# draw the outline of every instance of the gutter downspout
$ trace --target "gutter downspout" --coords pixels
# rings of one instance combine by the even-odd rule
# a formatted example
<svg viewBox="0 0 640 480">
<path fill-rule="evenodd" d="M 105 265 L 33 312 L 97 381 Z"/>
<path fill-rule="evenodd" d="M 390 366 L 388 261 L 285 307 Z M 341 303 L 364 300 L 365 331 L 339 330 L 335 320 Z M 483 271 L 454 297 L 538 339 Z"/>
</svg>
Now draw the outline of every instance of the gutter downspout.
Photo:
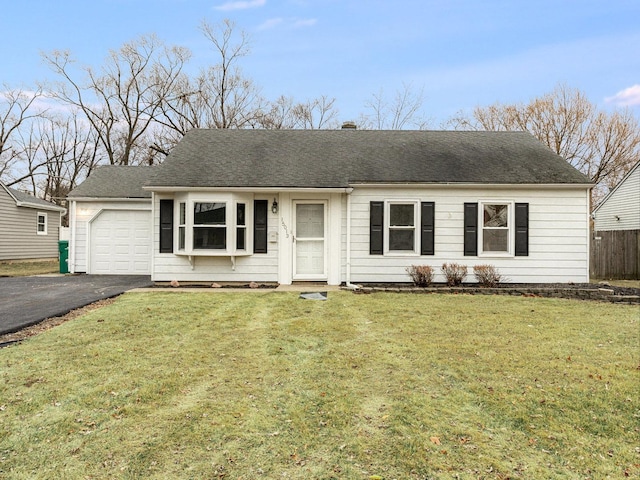
<svg viewBox="0 0 640 480">
<path fill-rule="evenodd" d="M 346 191 L 347 195 L 347 204 L 346 235 L 346 288 L 354 290 L 360 289 L 362 287 L 351 283 L 351 194 L 354 189 L 351 188 Z"/>
</svg>

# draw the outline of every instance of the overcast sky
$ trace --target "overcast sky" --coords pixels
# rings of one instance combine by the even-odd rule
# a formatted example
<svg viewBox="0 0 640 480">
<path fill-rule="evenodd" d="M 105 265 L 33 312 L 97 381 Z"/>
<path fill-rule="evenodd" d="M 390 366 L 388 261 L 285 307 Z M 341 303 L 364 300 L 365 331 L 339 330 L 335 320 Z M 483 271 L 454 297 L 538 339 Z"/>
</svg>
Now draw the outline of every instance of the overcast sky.
<svg viewBox="0 0 640 480">
<path fill-rule="evenodd" d="M 154 32 L 165 42 L 190 48 L 194 54 L 189 68 L 194 71 L 213 62 L 213 52 L 197 28 L 203 19 L 212 24 L 229 17 L 251 38 L 251 54 L 242 61 L 243 72 L 259 85 L 265 97 L 272 100 L 283 94 L 302 100 L 322 95 L 335 96 L 340 120 L 354 120 L 365 111 L 366 100 L 379 91 L 390 96 L 404 84 L 412 84 L 414 91 L 424 90 L 426 112 L 434 129 L 458 111 L 470 111 L 474 106 L 502 102 L 523 102 L 552 90 L 560 82 L 584 91 L 591 101 L 604 109 L 627 106 L 640 118 L 640 1 L 636 0 L 219 0 L 20 0 L 4 2 L 0 19 L 0 82 L 13 87 L 31 87 L 38 81 L 55 78 L 40 59 L 40 52 L 68 48 L 80 62 L 100 66 L 109 51 L 141 35 Z"/>
</svg>

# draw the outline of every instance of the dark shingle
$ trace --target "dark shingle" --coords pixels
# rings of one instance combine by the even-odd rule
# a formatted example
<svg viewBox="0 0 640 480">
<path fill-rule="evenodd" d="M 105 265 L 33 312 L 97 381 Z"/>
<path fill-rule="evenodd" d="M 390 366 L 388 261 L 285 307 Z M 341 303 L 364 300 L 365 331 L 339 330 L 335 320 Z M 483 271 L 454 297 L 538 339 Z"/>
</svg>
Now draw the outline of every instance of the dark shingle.
<svg viewBox="0 0 640 480">
<path fill-rule="evenodd" d="M 306 187 L 335 188 L 360 183 L 469 183 L 494 184 L 590 184 L 590 180 L 529 134 L 521 132 L 400 131 L 326 130 L 216 130 L 197 129 L 190 131 L 174 149 L 163 165 L 156 169 L 148 185 L 152 187 Z"/>
<path fill-rule="evenodd" d="M 87 179 L 68 194 L 68 198 L 151 198 L 151 192 L 143 190 L 142 186 L 146 185 L 151 175 L 158 167 L 140 166 L 117 166 L 109 165 L 96 168 Z"/>
</svg>

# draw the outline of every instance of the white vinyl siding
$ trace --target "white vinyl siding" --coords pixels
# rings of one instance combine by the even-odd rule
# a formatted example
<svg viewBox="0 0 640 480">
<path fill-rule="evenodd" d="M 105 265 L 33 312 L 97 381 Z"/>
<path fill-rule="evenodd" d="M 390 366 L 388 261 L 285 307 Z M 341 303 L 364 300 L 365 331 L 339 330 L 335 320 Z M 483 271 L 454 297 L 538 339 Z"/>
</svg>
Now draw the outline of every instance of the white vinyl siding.
<svg viewBox="0 0 640 480">
<path fill-rule="evenodd" d="M 616 230 L 633 230 L 640 229 L 640 162 L 634 168 L 622 181 L 618 186 L 603 202 L 594 212 L 594 229 L 597 231 Z"/>
<path fill-rule="evenodd" d="M 46 258 L 56 258 L 58 254 L 58 244 L 60 220 L 60 213 L 56 211 L 46 211 L 48 235 L 38 234 L 37 229 L 37 217 L 40 210 L 31 207 L 17 206 L 15 201 L 4 188 L 0 186 L 0 260 L 12 260 Z"/>
<path fill-rule="evenodd" d="M 152 236 L 153 267 L 152 280 L 157 281 L 169 281 L 176 279 L 182 282 L 267 282 L 278 282 L 278 255 L 280 238 L 275 242 L 269 240 L 271 232 L 278 232 L 278 215 L 273 214 L 269 207 L 268 216 L 267 235 L 268 241 L 266 254 L 248 254 L 236 256 L 226 255 L 216 256 L 198 255 L 195 251 L 192 256 L 167 253 L 159 253 L 159 200 L 174 197 L 168 196 L 155 195 L 155 208 L 156 214 L 153 219 Z M 269 196 L 254 195 L 252 200 L 240 201 L 248 209 L 253 207 L 253 200 L 268 199 L 270 207 L 273 199 L 273 194 Z M 253 216 L 247 213 L 244 230 L 247 237 L 253 236 Z M 226 215 L 236 216 L 236 203 L 228 202 Z M 174 235 L 177 242 L 179 237 L 178 223 Z M 192 208 L 186 201 L 186 209 Z M 181 202 L 177 200 L 178 210 Z M 234 239 L 232 245 L 237 245 Z"/>
<path fill-rule="evenodd" d="M 489 189 L 444 187 L 437 186 L 423 189 L 405 188 L 396 189 L 357 187 L 351 195 L 352 223 L 351 240 L 351 283 L 368 282 L 411 282 L 405 268 L 415 264 L 432 266 L 436 272 L 435 282 L 445 281 L 439 269 L 444 262 L 454 262 L 466 265 L 471 273 L 473 265 L 492 264 L 511 283 L 588 282 L 588 245 L 589 239 L 587 194 L 585 189 L 539 188 Z M 435 201 L 435 256 L 400 255 L 369 255 L 369 202 L 403 200 L 414 197 L 416 201 Z M 529 203 L 529 255 L 525 257 L 486 254 L 469 257 L 463 256 L 464 244 L 463 232 L 464 202 L 481 202 Z M 466 281 L 474 281 L 472 272 Z"/>
</svg>

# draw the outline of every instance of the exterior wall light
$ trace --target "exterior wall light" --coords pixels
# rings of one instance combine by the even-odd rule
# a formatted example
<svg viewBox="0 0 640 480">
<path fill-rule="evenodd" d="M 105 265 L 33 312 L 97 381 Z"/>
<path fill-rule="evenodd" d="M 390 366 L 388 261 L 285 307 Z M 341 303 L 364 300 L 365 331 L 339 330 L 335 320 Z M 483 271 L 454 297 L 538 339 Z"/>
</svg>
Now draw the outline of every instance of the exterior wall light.
<svg viewBox="0 0 640 480">
<path fill-rule="evenodd" d="M 276 198 L 274 198 L 271 208 L 271 210 L 273 214 L 277 214 L 278 212 L 278 204 L 276 200 Z"/>
</svg>

